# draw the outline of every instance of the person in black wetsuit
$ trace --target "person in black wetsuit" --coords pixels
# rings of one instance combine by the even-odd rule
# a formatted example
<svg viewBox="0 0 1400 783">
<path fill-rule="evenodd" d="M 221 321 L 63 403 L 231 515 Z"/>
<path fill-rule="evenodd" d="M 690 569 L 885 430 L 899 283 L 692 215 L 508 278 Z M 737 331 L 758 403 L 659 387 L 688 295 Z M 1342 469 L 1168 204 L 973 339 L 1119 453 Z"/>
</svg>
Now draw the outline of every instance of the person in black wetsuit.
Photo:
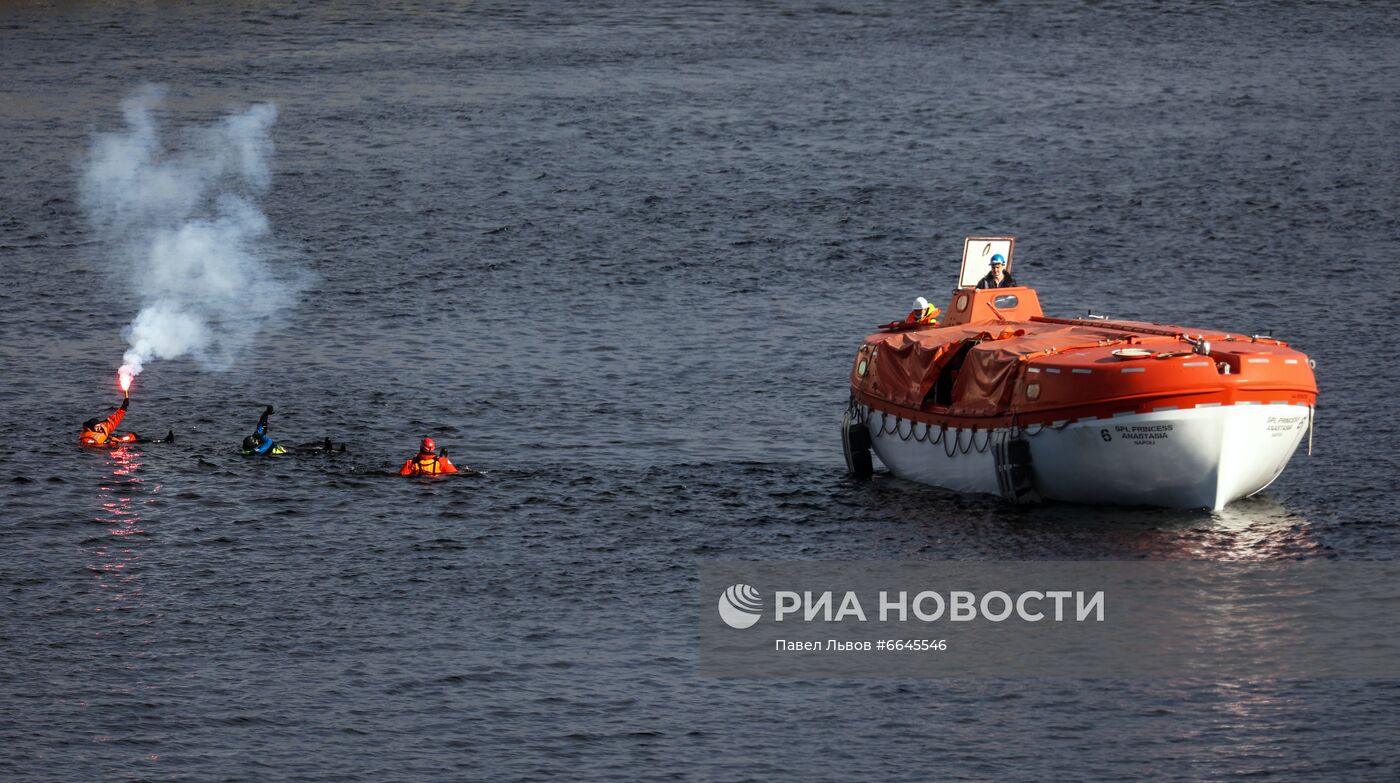
<svg viewBox="0 0 1400 783">
<path fill-rule="evenodd" d="M 994 289 L 1017 286 L 1017 284 L 1007 270 L 1006 259 L 1000 254 L 994 254 L 990 260 L 991 270 L 977 284 L 977 289 Z"/>
<path fill-rule="evenodd" d="M 329 437 L 320 442 L 287 447 L 276 442 L 268 435 L 269 418 L 275 411 L 270 404 L 262 414 L 253 434 L 243 439 L 240 451 L 243 456 L 282 456 L 290 453 L 301 455 L 324 453 L 331 453 L 336 449 Z M 341 453 L 346 449 L 344 442 L 338 446 Z"/>
</svg>

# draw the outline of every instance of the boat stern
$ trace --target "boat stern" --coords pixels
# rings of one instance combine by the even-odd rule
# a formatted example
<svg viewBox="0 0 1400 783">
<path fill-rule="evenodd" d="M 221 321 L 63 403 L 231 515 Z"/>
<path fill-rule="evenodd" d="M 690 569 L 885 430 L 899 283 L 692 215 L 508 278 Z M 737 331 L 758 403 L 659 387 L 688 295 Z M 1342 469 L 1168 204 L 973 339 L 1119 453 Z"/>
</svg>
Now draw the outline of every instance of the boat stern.
<svg viewBox="0 0 1400 783">
<path fill-rule="evenodd" d="M 1059 429 L 1049 426 L 1038 432 L 1033 426 L 1028 432 L 1037 489 L 1044 497 L 1075 502 L 1219 509 L 1237 499 L 1258 493 L 1274 481 L 1282 472 L 1311 425 L 1312 409 L 1301 404 L 1204 405 L 1186 410 L 1166 410 L 1069 423 Z"/>
</svg>

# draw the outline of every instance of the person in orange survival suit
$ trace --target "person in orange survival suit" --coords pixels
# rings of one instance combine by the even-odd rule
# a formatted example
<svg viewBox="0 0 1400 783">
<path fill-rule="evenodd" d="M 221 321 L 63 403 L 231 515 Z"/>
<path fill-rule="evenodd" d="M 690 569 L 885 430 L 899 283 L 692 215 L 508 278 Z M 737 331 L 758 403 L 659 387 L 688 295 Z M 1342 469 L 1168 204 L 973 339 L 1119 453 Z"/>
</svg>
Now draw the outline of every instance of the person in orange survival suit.
<svg viewBox="0 0 1400 783">
<path fill-rule="evenodd" d="M 922 325 L 937 325 L 937 318 L 941 314 L 941 310 L 927 301 L 924 297 L 919 297 L 915 300 L 914 308 L 905 319 L 906 323 Z"/>
<path fill-rule="evenodd" d="M 440 475 L 458 473 L 459 469 L 449 460 L 446 449 L 438 450 L 432 438 L 424 437 L 421 442 L 419 452 L 413 457 L 405 461 L 399 472 L 402 476 L 421 476 Z"/>
<path fill-rule="evenodd" d="M 108 447 L 138 441 L 138 436 L 133 433 L 117 433 L 116 429 L 122 421 L 129 406 L 129 398 L 124 398 L 118 410 L 104 420 L 93 418 L 84 422 L 82 431 L 79 437 L 79 445 L 86 447 Z"/>
<path fill-rule="evenodd" d="M 95 418 L 84 421 L 79 438 L 79 445 L 85 447 L 111 447 L 126 443 L 142 442 L 135 433 L 118 433 L 116 429 L 122 421 L 129 406 L 129 398 L 124 398 L 117 411 L 104 420 Z M 165 440 L 173 440 L 173 433 Z"/>
<path fill-rule="evenodd" d="M 134 433 L 117 433 L 116 429 L 122 421 L 129 406 L 129 398 L 124 398 L 117 411 L 104 420 L 94 418 L 85 421 L 78 442 L 81 447 L 107 448 L 129 443 L 167 443 L 175 441 L 173 430 L 163 438 L 151 440 L 141 438 Z"/>
</svg>

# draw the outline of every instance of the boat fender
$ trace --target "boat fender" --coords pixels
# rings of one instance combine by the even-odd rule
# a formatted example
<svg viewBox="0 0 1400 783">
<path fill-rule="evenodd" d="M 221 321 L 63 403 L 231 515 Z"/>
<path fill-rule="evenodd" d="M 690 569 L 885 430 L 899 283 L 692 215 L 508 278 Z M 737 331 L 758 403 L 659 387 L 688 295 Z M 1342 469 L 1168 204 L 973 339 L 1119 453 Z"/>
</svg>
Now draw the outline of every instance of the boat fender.
<svg viewBox="0 0 1400 783">
<path fill-rule="evenodd" d="M 1307 455 L 1312 457 L 1313 449 L 1313 437 L 1314 415 L 1314 407 L 1309 405 L 1308 412 L 1308 438 Z"/>
<path fill-rule="evenodd" d="M 1034 502 L 1040 499 L 1034 487 L 1029 441 L 1019 438 L 1006 437 L 1002 439 L 995 450 L 996 465 L 999 487 L 1004 498 L 1014 503 Z"/>
<path fill-rule="evenodd" d="M 848 410 L 843 416 L 842 425 L 842 437 L 845 460 L 849 474 L 860 480 L 869 479 L 873 474 L 873 463 L 870 434 L 864 423 L 854 419 Z"/>
</svg>

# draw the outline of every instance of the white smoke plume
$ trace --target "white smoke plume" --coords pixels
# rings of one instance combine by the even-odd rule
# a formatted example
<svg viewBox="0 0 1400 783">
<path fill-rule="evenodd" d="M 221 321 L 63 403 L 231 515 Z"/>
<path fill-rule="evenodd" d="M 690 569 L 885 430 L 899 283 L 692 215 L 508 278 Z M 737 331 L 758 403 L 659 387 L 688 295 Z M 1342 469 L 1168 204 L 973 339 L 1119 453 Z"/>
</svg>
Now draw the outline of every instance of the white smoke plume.
<svg viewBox="0 0 1400 783">
<path fill-rule="evenodd" d="M 178 152 L 164 146 L 156 113 L 163 97 L 159 88 L 147 85 L 122 102 L 126 129 L 97 136 L 87 159 L 80 190 L 82 204 L 94 226 L 128 268 L 141 308 L 125 332 L 130 345 L 119 371 L 124 385 L 152 360 L 191 356 L 210 369 L 228 368 L 270 317 L 292 305 L 298 284 L 277 274 L 270 263 L 269 223 L 255 201 L 270 185 L 271 128 L 277 116 L 272 104 L 259 104 L 183 135 Z"/>
</svg>

